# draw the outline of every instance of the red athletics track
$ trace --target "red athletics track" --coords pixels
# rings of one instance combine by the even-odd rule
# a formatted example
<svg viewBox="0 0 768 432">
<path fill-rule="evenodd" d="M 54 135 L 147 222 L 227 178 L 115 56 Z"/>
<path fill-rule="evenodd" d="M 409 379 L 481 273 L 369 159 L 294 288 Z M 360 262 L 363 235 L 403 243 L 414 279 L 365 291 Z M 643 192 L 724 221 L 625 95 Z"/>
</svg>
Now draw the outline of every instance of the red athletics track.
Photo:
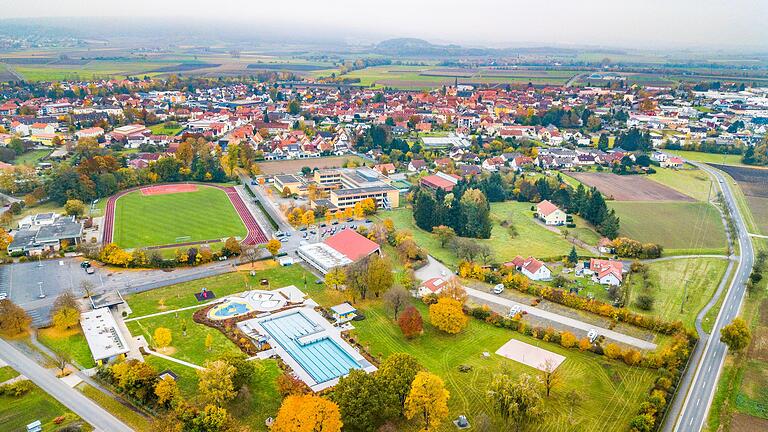
<svg viewBox="0 0 768 432">
<path fill-rule="evenodd" d="M 242 242 L 244 244 L 250 245 L 266 243 L 268 241 L 265 234 L 233 186 L 225 187 L 216 185 L 200 184 L 199 186 L 218 188 L 226 192 L 231 202 L 247 229 L 248 234 Z M 155 186 L 144 186 L 131 188 L 120 192 L 110 197 L 106 205 L 103 223 L 103 227 L 102 244 L 112 243 L 114 231 L 114 214 L 116 201 L 122 196 L 128 193 L 146 188 L 152 188 L 150 194 L 158 194 L 164 185 L 157 185 Z M 188 191 L 188 188 L 180 188 L 181 185 L 190 185 L 190 183 L 167 184 L 170 193 L 171 190 Z M 167 245 L 167 247 L 172 247 L 176 245 Z"/>
</svg>

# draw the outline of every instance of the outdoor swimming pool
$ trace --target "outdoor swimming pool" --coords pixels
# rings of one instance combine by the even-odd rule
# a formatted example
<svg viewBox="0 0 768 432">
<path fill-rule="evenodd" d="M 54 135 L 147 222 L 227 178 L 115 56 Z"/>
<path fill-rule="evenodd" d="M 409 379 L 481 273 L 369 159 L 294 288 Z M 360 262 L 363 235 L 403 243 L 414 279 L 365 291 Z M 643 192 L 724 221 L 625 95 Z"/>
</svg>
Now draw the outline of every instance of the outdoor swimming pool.
<svg viewBox="0 0 768 432">
<path fill-rule="evenodd" d="M 313 322 L 300 311 L 295 311 L 288 314 L 266 319 L 259 323 L 267 331 L 272 339 L 278 344 L 318 383 L 323 383 L 348 374 L 351 369 L 361 369 L 365 367 L 356 360 L 335 341 L 326 334 L 323 327 Z"/>
</svg>

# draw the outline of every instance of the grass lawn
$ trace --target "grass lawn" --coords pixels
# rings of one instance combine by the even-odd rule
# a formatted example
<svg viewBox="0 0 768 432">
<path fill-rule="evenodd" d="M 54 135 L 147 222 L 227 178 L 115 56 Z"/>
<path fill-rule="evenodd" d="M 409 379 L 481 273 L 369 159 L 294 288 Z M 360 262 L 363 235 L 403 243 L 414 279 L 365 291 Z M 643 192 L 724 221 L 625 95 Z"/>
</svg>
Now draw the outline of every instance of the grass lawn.
<svg viewBox="0 0 768 432">
<path fill-rule="evenodd" d="M 699 312 L 709 301 L 719 285 L 728 263 L 726 259 L 706 258 L 697 258 L 693 259 L 678 259 L 648 264 L 650 271 L 650 279 L 655 286 L 649 293 L 656 299 L 652 311 L 646 312 L 638 309 L 636 305 L 636 298 L 643 293 L 638 275 L 631 274 L 629 284 L 631 291 L 629 308 L 635 312 L 653 315 L 668 321 L 681 320 L 688 328 L 693 329 L 695 317 Z M 682 314 L 680 311 L 684 296 L 686 290 L 686 300 Z"/>
<path fill-rule="evenodd" d="M 683 157 L 684 159 L 698 162 L 713 163 L 732 165 L 744 165 L 741 161 L 741 155 L 727 155 L 692 151 L 674 150 L 663 150 L 666 152 L 675 155 Z"/>
<path fill-rule="evenodd" d="M 53 150 L 33 150 L 28 152 L 27 152 L 20 155 L 14 159 L 13 164 L 18 165 L 36 166 L 39 161 L 43 158 L 48 156 Z"/>
<path fill-rule="evenodd" d="M 171 128 L 167 127 L 165 123 L 162 123 L 150 126 L 147 128 L 155 135 L 171 135 L 169 136 L 177 135 L 183 128 L 180 126 Z"/>
<path fill-rule="evenodd" d="M 724 253 L 727 244 L 725 233 L 720 214 L 713 205 L 701 202 L 656 202 L 626 201 L 622 202 L 608 201 L 609 207 L 615 209 L 617 215 L 620 219 L 620 235 L 632 238 L 642 242 L 649 242 L 661 244 L 665 249 L 665 254 L 674 254 L 676 250 L 701 250 L 717 253 Z"/>
<path fill-rule="evenodd" d="M 92 368 L 96 366 L 84 335 L 79 328 L 68 331 L 61 331 L 51 327 L 38 330 L 38 340 L 44 345 L 56 352 L 66 353 L 71 356 L 72 360 L 80 366 L 87 369 Z"/>
<path fill-rule="evenodd" d="M 314 284 L 315 276 L 310 272 L 299 265 L 281 267 L 271 263 L 256 263 L 256 276 L 250 276 L 248 271 L 231 272 L 225 274 L 173 285 L 128 296 L 126 300 L 133 311 L 131 318 L 138 317 L 164 311 L 177 309 L 198 304 L 194 295 L 204 287 L 212 291 L 219 297 L 258 287 L 260 279 L 268 279 L 272 288 L 277 288 L 293 284 L 302 289 L 305 275 L 308 284 Z M 251 268 L 247 266 L 241 268 Z"/>
<path fill-rule="evenodd" d="M 359 308 L 366 316 L 365 321 L 355 322 L 355 336 L 369 348 L 372 354 L 383 357 L 399 352 L 408 353 L 416 357 L 423 366 L 442 377 L 450 394 L 448 419 L 453 420 L 460 414 L 467 414 L 470 422 L 476 421 L 479 415 L 486 413 L 492 418 L 485 396 L 487 386 L 494 373 L 507 370 L 516 375 L 522 373 L 541 375 L 537 370 L 497 355 L 495 351 L 512 338 L 564 355 L 566 359 L 559 369 L 564 379 L 546 402 L 548 413 L 539 424 L 538 430 L 626 430 L 628 422 L 634 415 L 651 384 L 655 374 L 648 369 L 631 368 L 596 355 L 566 349 L 471 319 L 467 328 L 459 334 L 451 336 L 438 331 L 428 323 L 426 306 L 417 305 L 425 318 L 424 334 L 412 341 L 406 340 L 379 302 L 372 302 Z M 456 428 L 447 420 L 439 430 L 452 431 Z M 457 371 L 460 365 L 472 366 L 472 371 L 464 373 Z M 485 350 L 492 354 L 487 360 L 481 356 Z M 493 430 L 502 430 L 502 424 L 496 423 Z M 410 425 L 404 430 L 415 430 L 414 425 Z"/>
<path fill-rule="evenodd" d="M 710 194 L 710 178 L 705 172 L 696 168 L 691 168 L 690 165 L 686 165 L 687 168 L 678 170 L 667 168 L 657 168 L 656 173 L 647 177 L 647 178 L 665 185 L 694 198 L 699 201 L 707 201 L 708 197 L 714 199 L 717 192 L 717 188 L 714 184 Z"/>
<path fill-rule="evenodd" d="M 87 397 L 122 421 L 132 429 L 137 432 L 149 432 L 153 430 L 151 420 L 125 406 L 115 399 L 86 383 L 81 383 L 77 388 Z"/>
<path fill-rule="evenodd" d="M 9 366 L 2 366 L 4 367 L 0 367 L 0 383 L 2 383 L 10 379 L 17 377 L 20 374 L 17 372 Z"/>
<path fill-rule="evenodd" d="M 132 192 L 119 198 L 116 204 L 114 242 L 124 248 L 130 248 L 177 243 L 181 237 L 187 237 L 182 241 L 196 241 L 220 239 L 232 236 L 244 238 L 248 232 L 224 191 L 213 187 L 199 186 L 196 192 L 190 192 L 144 196 L 141 191 Z"/>
<path fill-rule="evenodd" d="M 163 327 L 170 329 L 172 334 L 171 346 L 163 349 L 161 353 L 202 366 L 206 360 L 220 357 L 221 355 L 240 352 L 239 348 L 229 340 L 219 331 L 201 324 L 194 323 L 192 317 L 196 309 L 192 309 L 163 315 L 125 323 L 133 336 L 143 335 L 153 349 L 153 336 L 156 328 Z M 208 334 L 212 335 L 213 342 L 210 352 L 205 347 L 205 340 Z M 181 325 L 185 321 L 187 326 L 187 335 L 183 337 Z"/>
<path fill-rule="evenodd" d="M 487 245 L 493 250 L 495 260 L 501 262 L 511 260 L 517 255 L 526 256 L 530 255 L 542 258 L 568 254 L 572 245 L 560 235 L 553 233 L 534 221 L 530 209 L 531 204 L 512 201 L 507 202 L 491 204 L 491 216 L 493 223 L 491 238 L 475 240 L 479 243 Z M 396 210 L 389 212 L 382 212 L 377 216 L 381 219 L 391 218 L 398 230 L 407 230 L 413 233 L 415 241 L 422 247 L 428 250 L 435 257 L 451 267 L 457 267 L 459 260 L 450 248 L 441 248 L 439 242 L 432 234 L 418 228 L 413 220 L 411 208 L 409 208 Z M 582 224 L 580 229 L 568 229 L 572 236 L 595 239 L 597 235 L 592 236 L 587 234 L 587 229 Z M 511 237 L 509 228 L 502 227 L 500 223 L 505 220 L 509 221 L 517 228 L 517 236 Z M 588 255 L 587 251 L 579 249 L 579 253 Z"/>
<path fill-rule="evenodd" d="M 3 431 L 20 432 L 26 430 L 26 425 L 36 420 L 41 420 L 43 431 L 53 431 L 69 425 L 82 424 L 85 431 L 92 431 L 92 427 L 81 420 L 77 416 L 35 385 L 33 390 L 21 397 L 0 396 L 0 423 Z M 64 416 L 65 420 L 57 426 L 53 421 L 60 416 Z"/>
</svg>

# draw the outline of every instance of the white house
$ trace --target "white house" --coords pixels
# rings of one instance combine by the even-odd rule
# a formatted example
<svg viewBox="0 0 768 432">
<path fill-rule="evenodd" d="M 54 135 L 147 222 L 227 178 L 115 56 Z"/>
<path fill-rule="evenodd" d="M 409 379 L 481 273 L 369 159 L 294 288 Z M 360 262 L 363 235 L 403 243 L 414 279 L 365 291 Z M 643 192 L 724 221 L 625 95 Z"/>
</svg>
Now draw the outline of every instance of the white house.
<svg viewBox="0 0 768 432">
<path fill-rule="evenodd" d="M 537 210 L 538 218 L 543 221 L 547 225 L 564 225 L 566 222 L 566 213 L 548 200 L 545 200 L 537 204 Z"/>
<path fill-rule="evenodd" d="M 518 256 L 510 262 L 514 267 L 524 275 L 530 279 L 536 281 L 551 280 L 551 270 L 542 262 L 533 257 L 529 256 L 526 260 L 520 256 Z"/>
<path fill-rule="evenodd" d="M 623 263 L 619 261 L 599 259 L 591 258 L 589 268 L 584 270 L 584 274 L 591 274 L 594 281 L 599 283 L 602 285 L 608 285 L 617 286 L 621 284 L 623 280 Z"/>
<path fill-rule="evenodd" d="M 430 294 L 439 294 L 444 287 L 447 286 L 447 282 L 445 279 L 438 277 L 432 278 L 425 281 L 419 286 L 416 292 L 416 297 L 423 297 Z"/>
</svg>

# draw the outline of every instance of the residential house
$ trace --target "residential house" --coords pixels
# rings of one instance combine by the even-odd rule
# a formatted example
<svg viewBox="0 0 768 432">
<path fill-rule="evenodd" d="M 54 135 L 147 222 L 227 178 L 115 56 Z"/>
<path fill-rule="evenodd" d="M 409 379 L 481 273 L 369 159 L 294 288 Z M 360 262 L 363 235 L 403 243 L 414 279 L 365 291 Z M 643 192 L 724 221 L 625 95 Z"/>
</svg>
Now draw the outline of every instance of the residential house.
<svg viewBox="0 0 768 432">
<path fill-rule="evenodd" d="M 447 281 L 440 277 L 436 277 L 427 280 L 421 283 L 415 292 L 416 297 L 423 297 L 427 295 L 434 294 L 439 294 L 444 287 L 447 286 Z"/>
<path fill-rule="evenodd" d="M 536 205 L 537 211 L 537 217 L 547 225 L 554 225 L 552 226 L 563 225 L 566 223 L 566 213 L 560 209 L 554 204 L 547 200 L 544 200 Z"/>
<path fill-rule="evenodd" d="M 504 265 L 509 266 L 513 266 L 525 276 L 534 281 L 542 281 L 551 279 L 551 270 L 542 262 L 533 257 L 524 258 L 520 256 L 516 256 L 511 262 Z"/>
<path fill-rule="evenodd" d="M 591 275 L 593 280 L 603 285 L 608 285 L 617 286 L 621 284 L 623 280 L 623 262 L 615 260 L 610 260 L 591 258 L 589 264 L 589 268 L 584 270 L 584 274 Z"/>
</svg>

